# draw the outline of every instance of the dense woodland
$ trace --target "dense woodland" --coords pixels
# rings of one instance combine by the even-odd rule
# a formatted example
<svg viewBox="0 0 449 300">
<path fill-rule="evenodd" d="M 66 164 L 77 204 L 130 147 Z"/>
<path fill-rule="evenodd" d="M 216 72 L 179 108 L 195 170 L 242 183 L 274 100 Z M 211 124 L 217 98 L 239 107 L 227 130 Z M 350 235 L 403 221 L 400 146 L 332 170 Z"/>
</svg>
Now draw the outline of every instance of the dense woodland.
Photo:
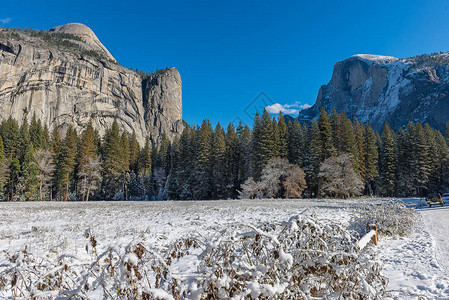
<svg viewBox="0 0 449 300">
<path fill-rule="evenodd" d="M 398 196 L 421 195 L 431 192 L 445 192 L 449 187 L 449 165 L 448 128 L 445 137 L 440 132 L 425 125 L 409 123 L 406 129 L 395 132 L 386 124 L 381 135 L 373 131 L 371 127 L 356 120 L 350 121 L 345 114 L 334 111 L 329 115 L 322 109 L 320 116 L 309 124 L 301 124 L 296 120 L 287 124 L 283 116 L 272 118 L 265 110 L 261 116 L 256 114 L 252 129 L 241 124 L 236 129 L 232 123 L 225 129 L 218 124 L 214 129 L 208 120 L 204 120 L 201 126 L 186 126 L 180 138 L 172 143 L 164 136 L 158 148 L 152 144 L 148 138 L 141 148 L 135 135 L 122 132 L 115 121 L 102 138 L 93 128 L 90 122 L 80 134 L 70 127 L 63 136 L 56 128 L 51 133 L 34 115 L 29 122 L 26 117 L 21 125 L 11 118 L 0 123 L 0 177 L 1 199 L 5 201 L 22 201 L 45 200 L 63 201 L 74 200 L 154 200 L 223 199 L 243 197 L 345 197 L 359 195 Z M 258 193 L 244 193 L 265 180 L 270 180 L 271 190 Z M 275 182 L 266 176 L 277 173 Z M 274 186 L 283 181 L 283 187 Z M 298 187 L 292 190 L 289 186 Z"/>
</svg>

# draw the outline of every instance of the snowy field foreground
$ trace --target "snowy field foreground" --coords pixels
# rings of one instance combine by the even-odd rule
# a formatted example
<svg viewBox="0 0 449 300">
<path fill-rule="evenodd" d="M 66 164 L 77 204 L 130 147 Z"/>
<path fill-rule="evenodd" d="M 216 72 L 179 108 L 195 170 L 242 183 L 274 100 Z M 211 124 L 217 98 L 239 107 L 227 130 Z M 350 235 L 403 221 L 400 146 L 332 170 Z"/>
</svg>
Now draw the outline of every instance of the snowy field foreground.
<svg viewBox="0 0 449 300">
<path fill-rule="evenodd" d="M 247 224 L 256 227 L 266 223 L 276 224 L 287 221 L 296 215 L 310 216 L 327 224 L 339 224 L 343 229 L 349 225 L 356 206 L 361 202 L 374 200 L 302 200 L 201 201 L 179 202 L 111 202 L 71 203 L 43 202 L 21 203 L 0 203 L 0 271 L 13 254 L 25 250 L 41 261 L 54 261 L 62 256 L 74 258 L 81 264 L 92 262 L 92 250 L 88 251 L 91 241 L 86 236 L 95 237 L 96 253 L 100 253 L 112 246 L 116 249 L 124 249 L 129 245 L 142 245 L 146 248 L 162 253 L 177 240 L 191 236 L 199 236 L 207 240 L 213 240 L 227 229 L 240 224 Z M 390 279 L 386 290 L 391 290 L 390 297 L 400 299 L 449 299 L 449 207 L 417 208 L 417 222 L 410 236 L 399 238 L 381 238 L 379 247 L 374 249 L 383 265 L 382 274 Z M 193 276 L 201 267 L 197 257 L 198 252 L 192 251 L 172 265 L 173 276 Z M 93 292 L 87 295 L 91 298 L 102 298 L 103 294 Z M 288 254 L 279 253 L 280 258 L 289 261 Z M 12 295 L 0 291 L 0 298 Z M 166 294 L 160 293 L 160 297 L 170 299 Z"/>
</svg>

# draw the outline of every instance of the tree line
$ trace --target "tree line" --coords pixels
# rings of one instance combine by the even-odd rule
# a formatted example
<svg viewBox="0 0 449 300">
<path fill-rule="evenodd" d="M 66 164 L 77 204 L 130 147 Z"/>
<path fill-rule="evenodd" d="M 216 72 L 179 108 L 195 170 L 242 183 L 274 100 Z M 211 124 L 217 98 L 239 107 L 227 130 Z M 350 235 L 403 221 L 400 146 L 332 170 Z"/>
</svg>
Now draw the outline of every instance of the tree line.
<svg viewBox="0 0 449 300">
<path fill-rule="evenodd" d="M 33 115 L 29 123 L 26 117 L 21 124 L 11 118 L 0 123 L 0 199 L 5 201 L 132 200 L 153 200 L 226 199 L 262 197 L 347 197 L 357 195 L 400 196 L 419 195 L 432 192 L 445 192 L 449 187 L 449 125 L 445 136 L 427 125 L 409 123 L 406 129 L 393 130 L 386 124 L 381 135 L 373 130 L 369 124 L 364 124 L 356 119 L 350 121 L 344 113 L 337 113 L 334 109 L 329 115 L 322 109 L 319 117 L 307 124 L 296 121 L 286 122 L 282 113 L 276 118 L 271 118 L 267 111 L 255 115 L 252 129 L 240 123 L 237 127 L 230 123 L 225 130 L 219 123 L 214 128 L 207 119 L 199 126 L 186 126 L 180 137 L 171 143 L 165 135 L 157 147 L 146 137 L 144 145 L 140 146 L 135 133 L 129 134 L 120 130 L 116 119 L 101 137 L 90 121 L 80 134 L 73 127 L 69 127 L 63 137 L 57 127 L 51 131 Z"/>
</svg>

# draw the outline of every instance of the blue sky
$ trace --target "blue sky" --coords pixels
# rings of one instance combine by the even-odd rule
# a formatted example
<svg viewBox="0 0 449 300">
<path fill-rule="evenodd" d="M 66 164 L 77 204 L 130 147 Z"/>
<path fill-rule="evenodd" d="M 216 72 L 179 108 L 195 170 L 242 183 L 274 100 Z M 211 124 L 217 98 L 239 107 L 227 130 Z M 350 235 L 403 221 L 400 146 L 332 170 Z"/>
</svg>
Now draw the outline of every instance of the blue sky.
<svg viewBox="0 0 449 300">
<path fill-rule="evenodd" d="M 249 106 L 261 107 L 261 103 L 271 103 L 288 104 L 292 110 L 296 106 L 314 103 L 320 86 L 327 83 L 331 76 L 334 63 L 357 53 L 379 54 L 400 57 L 408 57 L 418 54 L 449 50 L 449 2 L 426 0 L 392 1 L 233 1 L 102 1 L 3 1 L 0 10 L 0 26 L 45 29 L 71 22 L 80 22 L 89 26 L 118 61 L 125 66 L 149 71 L 174 65 L 180 72 L 183 82 L 183 118 L 190 123 L 200 123 L 203 118 L 224 124 L 237 119 L 252 124 L 246 114 Z M 253 99 L 262 94 L 263 102 Z"/>
</svg>

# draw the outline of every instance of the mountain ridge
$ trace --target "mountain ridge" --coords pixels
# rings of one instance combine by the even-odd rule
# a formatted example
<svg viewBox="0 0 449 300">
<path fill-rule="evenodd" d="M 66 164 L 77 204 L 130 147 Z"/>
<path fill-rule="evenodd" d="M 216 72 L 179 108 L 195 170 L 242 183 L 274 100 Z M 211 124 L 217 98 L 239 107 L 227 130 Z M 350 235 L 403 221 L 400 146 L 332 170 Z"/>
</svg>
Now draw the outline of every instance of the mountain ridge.
<svg viewBox="0 0 449 300">
<path fill-rule="evenodd" d="M 60 128 L 63 132 L 71 125 L 81 132 L 91 119 L 95 128 L 103 134 L 116 118 L 120 127 L 129 133 L 136 132 L 138 141 L 142 146 L 147 136 L 156 144 L 160 142 L 164 132 L 171 141 L 181 133 L 183 127 L 182 114 L 182 83 L 180 73 L 174 68 L 168 68 L 155 73 L 143 76 L 118 64 L 89 28 L 81 24 L 68 24 L 54 27 L 52 31 L 22 30 L 0 28 L 0 119 L 14 118 L 21 122 L 26 115 L 29 119 L 33 114 L 51 129 L 55 127 Z M 92 39 L 86 42 L 86 34 Z"/>
<path fill-rule="evenodd" d="M 357 54 L 335 64 L 331 79 L 326 85 L 321 86 L 317 96 L 316 102 L 311 108 L 301 111 L 298 116 L 299 121 L 309 121 L 317 116 L 322 106 L 328 111 L 335 109 L 339 112 L 343 111 L 351 118 L 355 117 L 365 123 L 369 123 L 379 132 L 387 121 L 393 129 L 397 129 L 406 126 L 408 122 L 415 122 L 428 123 L 436 129 L 443 130 L 448 119 L 447 114 L 449 110 L 449 53 L 434 53 L 402 59 L 390 56 L 363 54 Z"/>
</svg>

